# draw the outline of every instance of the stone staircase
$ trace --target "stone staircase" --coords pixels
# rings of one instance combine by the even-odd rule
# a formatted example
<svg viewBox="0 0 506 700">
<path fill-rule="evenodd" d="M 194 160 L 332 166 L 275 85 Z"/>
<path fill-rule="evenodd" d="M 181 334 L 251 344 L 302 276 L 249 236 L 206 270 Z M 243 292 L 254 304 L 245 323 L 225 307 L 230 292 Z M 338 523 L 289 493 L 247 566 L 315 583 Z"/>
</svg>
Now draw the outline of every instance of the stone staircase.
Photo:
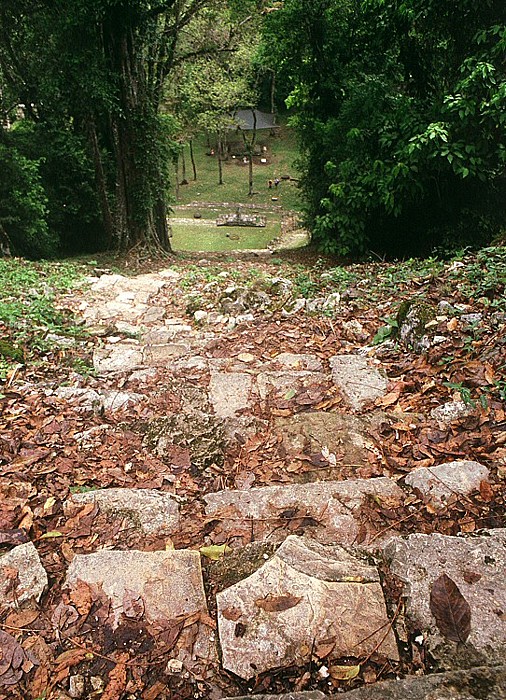
<svg viewBox="0 0 506 700">
<path fill-rule="evenodd" d="M 95 614 L 112 637 L 125 637 L 124 649 L 131 654 L 160 638 L 165 678 L 177 676 L 195 682 L 195 697 L 244 697 L 310 700 L 342 695 L 351 700 L 437 700 L 506 697 L 506 530 L 494 529 L 464 536 L 416 533 L 403 537 L 401 523 L 384 524 L 380 514 L 400 503 L 416 505 L 420 496 L 436 510 L 456 495 L 463 498 L 489 479 L 488 468 L 473 461 L 443 461 L 439 467 L 416 469 L 399 480 L 380 473 L 360 479 L 377 460 L 379 429 L 425 419 L 421 416 L 392 414 L 370 406 L 387 393 L 389 381 L 379 362 L 357 351 L 322 359 L 316 355 L 281 352 L 268 362 L 249 351 L 215 358 L 207 348 L 236 325 L 227 317 L 200 326 L 174 315 L 163 301 L 163 290 L 178 284 L 178 275 L 171 270 L 132 278 L 106 274 L 95 280 L 80 312 L 97 339 L 93 360 L 100 380 L 94 388 L 66 387 L 55 391 L 65 400 L 109 415 L 149 397 L 149 391 L 177 393 L 177 411 L 147 417 L 145 448 L 179 468 L 196 468 L 209 486 L 192 500 L 178 491 L 177 478 L 168 490 L 112 488 L 71 495 L 64 508 L 70 522 L 88 514 L 136 531 L 138 549 L 102 549 L 74 556 L 68 565 L 60 614 Z M 229 454 L 241 454 L 258 435 L 266 436 L 291 467 L 273 484 L 254 485 L 256 477 L 246 470 L 230 475 L 229 483 L 217 489 L 213 468 Z M 432 612 L 431 591 L 444 574 L 454 583 L 469 606 L 471 626 L 466 640 L 451 639 Z M 18 568 L 21 589 L 41 600 L 48 582 L 33 544 L 23 544 L 3 557 L 2 565 Z M 108 680 L 73 673 L 61 698 L 99 697 Z M 272 689 L 255 680 L 299 668 L 294 692 L 279 695 L 257 694 Z M 170 547 L 182 531 L 201 526 L 201 550 Z M 412 669 L 407 678 L 377 682 L 368 662 L 392 678 Z M 155 551 L 142 551 L 143 537 L 163 542 Z M 123 695 L 131 698 L 187 697 L 163 693 L 163 679 L 159 695 Z M 337 395 L 341 411 L 326 410 L 325 401 Z M 292 412 L 289 402 L 296 396 L 307 411 Z M 90 432 L 82 440 L 100 439 L 100 431 Z M 321 690 L 305 691 L 316 679 Z"/>
</svg>

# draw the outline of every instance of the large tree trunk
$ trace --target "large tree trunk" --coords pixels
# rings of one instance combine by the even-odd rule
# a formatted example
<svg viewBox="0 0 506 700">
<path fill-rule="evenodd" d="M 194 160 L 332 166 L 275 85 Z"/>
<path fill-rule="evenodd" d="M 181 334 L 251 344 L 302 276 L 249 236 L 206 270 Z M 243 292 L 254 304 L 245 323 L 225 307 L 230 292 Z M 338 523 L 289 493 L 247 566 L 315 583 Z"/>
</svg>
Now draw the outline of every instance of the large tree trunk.
<svg viewBox="0 0 506 700">
<path fill-rule="evenodd" d="M 109 25 L 104 28 L 106 53 L 114 73 L 118 77 L 118 95 L 119 109 L 113 111 L 111 118 L 111 139 L 114 149 L 116 172 L 116 201 L 114 221 L 115 235 L 121 250 L 126 251 L 139 245 L 170 250 L 165 206 L 162 196 L 164 189 L 164 178 L 157 165 L 157 160 L 150 154 L 153 146 L 159 143 L 157 106 L 151 103 L 141 53 L 136 45 L 136 35 L 125 22 L 125 15 L 111 16 Z"/>
</svg>

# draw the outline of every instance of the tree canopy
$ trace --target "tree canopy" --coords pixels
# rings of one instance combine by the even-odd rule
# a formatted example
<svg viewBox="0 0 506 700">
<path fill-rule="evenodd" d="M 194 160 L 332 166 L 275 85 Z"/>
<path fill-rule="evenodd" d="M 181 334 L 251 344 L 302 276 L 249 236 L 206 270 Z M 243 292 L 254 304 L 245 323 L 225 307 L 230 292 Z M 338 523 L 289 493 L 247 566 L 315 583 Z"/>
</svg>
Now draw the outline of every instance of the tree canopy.
<svg viewBox="0 0 506 700">
<path fill-rule="evenodd" d="M 505 7 L 499 0 L 449 2 L 444 0 L 286 0 L 267 15 L 264 37 L 264 53 L 277 68 L 299 136 L 307 218 L 317 240 L 327 249 L 346 254 L 359 254 L 372 247 L 380 252 L 425 251 L 447 239 L 461 244 L 485 241 L 504 224 L 506 92 L 504 55 L 506 46 Z"/>
</svg>

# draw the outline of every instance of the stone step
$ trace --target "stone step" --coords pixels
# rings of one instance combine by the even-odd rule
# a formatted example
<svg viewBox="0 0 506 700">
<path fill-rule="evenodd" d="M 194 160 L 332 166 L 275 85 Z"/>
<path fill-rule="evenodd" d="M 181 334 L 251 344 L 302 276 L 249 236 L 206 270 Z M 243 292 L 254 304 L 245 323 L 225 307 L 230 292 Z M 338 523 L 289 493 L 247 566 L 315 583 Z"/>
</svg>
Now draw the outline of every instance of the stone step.
<svg viewBox="0 0 506 700">
<path fill-rule="evenodd" d="M 327 695 L 319 691 L 297 692 L 278 695 L 250 695 L 223 699 L 227 700 L 325 700 L 325 698 L 341 698 L 345 700 L 506 700 L 506 666 L 488 667 L 484 666 L 459 671 L 435 674 L 419 677 L 407 677 L 402 679 L 380 682 L 370 686 L 336 694 Z"/>
<path fill-rule="evenodd" d="M 406 615 L 412 629 L 422 630 L 424 643 L 441 669 L 449 669 L 473 665 L 500 664 L 506 662 L 506 529 L 483 530 L 477 535 L 457 537 L 438 534 L 412 534 L 404 538 L 396 537 L 384 545 L 383 552 L 391 573 L 402 583 L 406 600 Z M 443 635 L 431 610 L 431 594 L 434 584 L 443 574 L 449 577 L 459 591 L 457 598 L 463 598 L 469 608 L 471 620 L 469 635 L 463 643 L 456 644 Z"/>
<path fill-rule="evenodd" d="M 205 495 L 206 514 L 210 520 L 215 521 L 221 538 L 238 537 L 241 532 L 244 542 L 259 540 L 280 541 L 293 531 L 307 531 L 314 539 L 326 543 L 351 544 L 356 541 L 359 531 L 360 508 L 366 498 L 370 497 L 383 502 L 402 499 L 404 493 L 393 481 L 385 477 L 380 478 L 337 481 L 327 481 L 256 488 L 245 490 L 226 490 Z"/>
<path fill-rule="evenodd" d="M 323 546 L 309 540 L 290 535 L 264 565 L 249 577 L 217 594 L 218 625 L 223 667 L 246 680 L 270 669 L 308 663 L 315 649 L 317 654 L 322 645 L 329 645 L 328 661 L 349 656 L 359 657 L 370 655 L 379 658 L 399 659 L 395 637 L 390 625 L 377 569 L 339 547 Z"/>
</svg>

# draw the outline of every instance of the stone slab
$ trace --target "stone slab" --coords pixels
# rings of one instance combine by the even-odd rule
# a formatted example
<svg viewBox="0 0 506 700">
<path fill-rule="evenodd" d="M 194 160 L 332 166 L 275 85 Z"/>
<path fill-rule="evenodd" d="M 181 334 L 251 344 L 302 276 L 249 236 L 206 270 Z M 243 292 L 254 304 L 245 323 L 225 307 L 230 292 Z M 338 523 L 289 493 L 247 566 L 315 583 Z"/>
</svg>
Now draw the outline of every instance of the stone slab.
<svg viewBox="0 0 506 700">
<path fill-rule="evenodd" d="M 359 657 L 377 652 L 380 656 L 398 660 L 398 651 L 393 630 L 388 628 L 389 623 L 381 583 L 368 579 L 377 577 L 376 571 L 364 580 L 360 573 L 372 569 L 359 560 L 356 568 L 353 559 L 346 551 L 343 558 L 335 547 L 327 548 L 327 567 L 317 567 L 312 573 L 308 573 L 308 563 L 313 555 L 310 541 L 291 543 L 282 558 L 276 554 L 251 576 L 217 594 L 218 624 L 223 667 L 245 679 L 274 668 L 305 664 L 309 661 L 313 649 L 321 643 L 331 640 L 334 646 L 327 658 L 333 660 L 348 656 Z M 278 609 L 273 601 L 288 601 Z M 324 557 L 321 546 L 316 554 L 317 559 Z M 297 561 L 299 555 L 303 555 L 301 565 Z M 335 556 L 337 561 L 334 569 L 332 560 Z"/>
<path fill-rule="evenodd" d="M 366 403 L 372 402 L 386 393 L 389 381 L 385 374 L 374 366 L 365 357 L 354 355 L 336 355 L 329 359 L 334 383 L 338 386 L 351 408 L 355 410 L 361 410 Z"/>
<path fill-rule="evenodd" d="M 314 384 L 326 382 L 327 378 L 324 374 L 315 372 L 302 370 L 303 371 L 277 371 L 261 372 L 256 378 L 258 393 L 261 399 L 265 399 L 271 391 L 275 391 L 279 393 L 285 393 L 293 389 L 296 390 L 300 387 L 308 387 Z"/>
<path fill-rule="evenodd" d="M 323 372 L 323 365 L 321 361 L 317 356 L 310 354 L 297 354 L 285 352 L 277 355 L 273 358 L 272 362 L 282 365 L 284 368 L 292 370 L 304 370 L 314 372 Z"/>
<path fill-rule="evenodd" d="M 489 469 L 475 461 L 454 461 L 441 465 L 427 468 L 423 467 L 415 469 L 405 477 L 405 483 L 418 490 L 435 505 L 441 507 L 453 495 L 467 495 L 474 491 L 479 489 L 481 481 L 489 481 Z"/>
<path fill-rule="evenodd" d="M 144 397 L 141 394 L 129 392 L 111 390 L 97 391 L 91 389 L 66 386 L 62 386 L 55 390 L 56 396 L 78 405 L 81 410 L 99 412 L 102 410 L 111 411 L 116 411 L 126 407 L 129 403 L 136 403 Z"/>
<path fill-rule="evenodd" d="M 120 622 L 126 600 L 134 598 L 141 599 L 144 607 L 143 620 L 147 624 L 165 623 L 181 616 L 196 613 L 208 614 L 207 605 L 204 591 L 199 552 L 190 550 L 143 552 L 139 551 L 114 551 L 102 550 L 91 554 L 75 556 L 68 569 L 65 585 L 72 590 L 80 580 L 90 585 L 99 585 L 111 602 L 111 624 L 114 630 Z M 216 652 L 211 629 L 200 621 L 182 631 L 172 655 L 178 654 L 186 667 L 204 666 L 216 661 Z"/>
<path fill-rule="evenodd" d="M 209 390 L 210 400 L 214 408 L 215 414 L 221 418 L 227 418 L 235 416 L 238 412 L 248 407 L 252 384 L 252 379 L 251 375 L 244 373 L 228 372 L 212 372 L 210 381 Z"/>
<path fill-rule="evenodd" d="M 356 465 L 369 464 L 369 456 L 377 450 L 370 435 L 386 418 L 384 413 L 376 412 L 365 417 L 328 412 L 307 412 L 288 417 L 276 417 L 274 423 L 275 428 L 282 433 L 284 446 L 289 453 L 304 453 L 308 444 L 309 451 L 315 454 L 319 453 L 324 445 L 331 452 L 337 455 L 342 455 L 342 463 Z"/>
<path fill-rule="evenodd" d="M 171 495 L 153 490 L 144 489 L 111 488 L 73 494 L 65 504 L 66 510 L 73 504 L 85 504 L 91 502 L 97 503 L 100 511 L 108 513 L 120 519 L 128 518 L 134 526 L 147 534 L 171 534 L 176 530 L 179 524 L 179 506 Z"/>
<path fill-rule="evenodd" d="M 93 364 L 97 373 L 101 374 L 130 371 L 144 367 L 144 361 L 142 348 L 139 344 L 128 343 L 119 343 L 111 347 L 100 348 L 96 348 L 93 354 Z"/>
<path fill-rule="evenodd" d="M 146 366 L 153 367 L 164 366 L 176 359 L 187 356 L 191 353 L 192 349 L 190 343 L 166 343 L 168 344 L 152 345 L 148 345 L 143 348 L 143 364 Z"/>
<path fill-rule="evenodd" d="M 430 535 L 414 534 L 404 538 L 394 537 L 384 548 L 384 554 L 391 572 L 404 584 L 404 594 L 407 598 L 406 615 L 414 630 L 422 630 L 430 652 L 442 669 L 448 669 L 506 662 L 506 529 L 494 529 L 481 532 L 479 536 L 457 537 L 434 534 Z M 465 644 L 456 644 L 445 639 L 439 631 L 430 609 L 430 593 L 433 582 L 444 573 L 452 579 L 471 608 L 471 632 Z"/>
<path fill-rule="evenodd" d="M 296 692 L 277 695 L 261 695 L 233 697 L 226 698 L 223 700 L 325 700 L 326 696 L 320 691 L 304 691 L 300 692 Z"/>
<path fill-rule="evenodd" d="M 7 553 L 0 556 L 0 607 L 17 607 L 33 598 L 38 602 L 41 598 L 48 585 L 48 578 L 37 551 L 32 541 L 15 547 Z M 12 581 L 16 580 L 16 585 L 12 588 Z"/>
<path fill-rule="evenodd" d="M 432 409 L 430 413 L 431 417 L 438 421 L 438 423 L 443 427 L 449 427 L 453 421 L 460 420 L 475 414 L 477 409 L 463 401 L 452 401 L 443 404 Z"/>
<path fill-rule="evenodd" d="M 334 698 L 341 698 L 345 700 L 506 700 L 506 665 L 495 667 L 478 667 L 465 670 L 433 674 L 420 677 L 407 677 L 403 679 L 382 682 L 351 691 L 328 696 Z"/>
<path fill-rule="evenodd" d="M 403 498 L 403 492 L 394 482 L 385 477 L 373 479 L 317 482 L 264 487 L 245 490 L 226 490 L 205 495 L 206 513 L 210 518 L 222 520 L 220 524 L 223 532 L 237 533 L 242 525 L 251 536 L 252 527 L 255 538 L 259 540 L 279 541 L 286 537 L 286 529 L 299 522 L 302 529 L 310 532 L 313 538 L 325 543 L 351 544 L 357 539 L 359 527 L 358 522 L 360 506 L 368 495 L 383 500 Z"/>
</svg>

